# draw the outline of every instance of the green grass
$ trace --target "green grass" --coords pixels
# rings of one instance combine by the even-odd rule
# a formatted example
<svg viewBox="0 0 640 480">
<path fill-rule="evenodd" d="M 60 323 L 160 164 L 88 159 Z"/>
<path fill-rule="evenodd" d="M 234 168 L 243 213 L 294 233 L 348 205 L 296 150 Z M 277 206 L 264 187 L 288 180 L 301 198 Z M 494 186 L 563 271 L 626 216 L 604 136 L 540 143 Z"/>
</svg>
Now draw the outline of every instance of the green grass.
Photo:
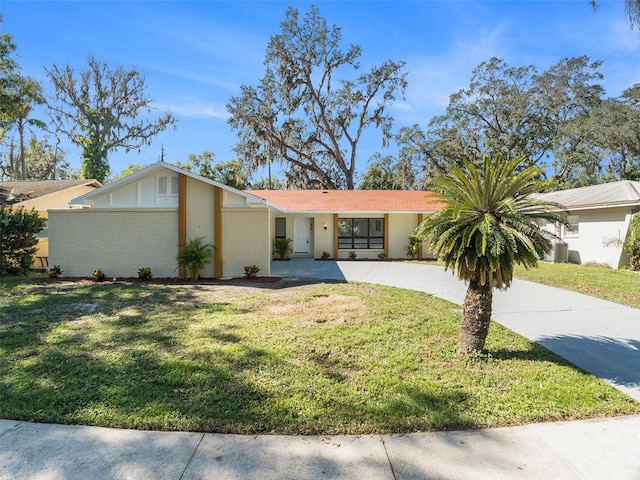
<svg viewBox="0 0 640 480">
<path fill-rule="evenodd" d="M 497 324 L 491 326 L 486 353 L 467 358 L 455 354 L 460 313 L 457 306 L 414 291 L 359 284 L 314 284 L 279 289 L 206 286 L 95 283 L 0 282 L 0 418 L 34 421 L 148 429 L 238 433 L 341 434 L 442 430 L 501 426 L 537 422 L 640 413 L 640 405 L 603 382 Z"/>
<path fill-rule="evenodd" d="M 567 263 L 555 263 L 539 262 L 539 268 L 525 269 L 520 267 L 515 270 L 516 277 L 527 280 L 573 291 L 633 307 L 640 308 L 640 273 L 624 270 L 615 270 L 602 267 L 571 264 Z"/>
</svg>

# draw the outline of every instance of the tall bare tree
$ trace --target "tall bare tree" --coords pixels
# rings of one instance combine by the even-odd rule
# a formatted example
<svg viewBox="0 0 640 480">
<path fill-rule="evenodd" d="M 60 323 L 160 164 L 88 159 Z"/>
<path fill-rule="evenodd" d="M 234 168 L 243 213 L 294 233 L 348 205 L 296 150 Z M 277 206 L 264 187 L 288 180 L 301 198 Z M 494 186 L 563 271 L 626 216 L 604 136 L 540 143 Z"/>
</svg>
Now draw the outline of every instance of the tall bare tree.
<svg viewBox="0 0 640 480">
<path fill-rule="evenodd" d="M 227 108 L 230 114 L 229 122 L 234 130 L 238 130 L 239 140 L 236 151 L 250 169 L 276 161 L 281 162 L 303 187 L 312 188 L 353 189 L 358 146 L 364 132 L 376 128 L 380 129 L 382 146 L 389 141 L 393 119 L 384 110 L 394 100 L 397 92 L 404 92 L 407 84 L 404 69 L 405 62 L 388 60 L 364 73 L 358 74 L 361 47 L 352 45 L 345 52 L 340 49 L 342 33 L 339 27 L 328 28 L 326 20 L 321 17 L 317 7 L 313 6 L 301 19 L 297 9 L 289 8 L 281 25 L 283 32 L 270 38 L 265 58 L 266 72 L 258 86 L 241 85 L 241 95 L 230 99 Z"/>
<path fill-rule="evenodd" d="M 175 118 L 169 111 L 155 118 L 149 118 L 153 109 L 151 99 L 147 96 L 144 76 L 136 69 L 126 70 L 121 66 L 112 71 L 106 63 L 98 62 L 94 57 L 88 57 L 88 68 L 77 74 L 70 66 L 60 67 L 55 65 L 45 70 L 55 89 L 55 97 L 49 104 L 52 114 L 52 121 L 57 129 L 83 150 L 81 174 L 84 178 L 94 178 L 104 183 L 110 171 L 107 155 L 111 151 L 122 148 L 126 151 L 139 150 L 150 142 L 153 137 L 171 125 L 175 125 Z"/>
</svg>

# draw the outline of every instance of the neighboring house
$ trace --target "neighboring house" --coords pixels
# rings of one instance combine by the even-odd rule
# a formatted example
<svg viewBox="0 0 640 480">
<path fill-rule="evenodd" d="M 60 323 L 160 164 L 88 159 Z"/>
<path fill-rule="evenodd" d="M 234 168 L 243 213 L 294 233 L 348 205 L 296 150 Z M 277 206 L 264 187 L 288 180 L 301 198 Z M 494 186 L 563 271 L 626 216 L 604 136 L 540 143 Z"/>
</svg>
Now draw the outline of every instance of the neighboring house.
<svg viewBox="0 0 640 480">
<path fill-rule="evenodd" d="M 41 217 L 48 219 L 47 210 L 57 208 L 68 208 L 70 200 L 99 188 L 102 184 L 95 180 L 45 180 L 43 181 L 18 181 L 0 182 L 0 205 L 7 205 L 13 208 L 23 207 L 27 210 L 35 209 Z M 38 249 L 36 256 L 35 267 L 46 267 L 48 254 L 48 232 L 46 227 L 38 236 Z"/>
<path fill-rule="evenodd" d="M 346 258 L 349 251 L 356 251 L 359 258 L 375 258 L 379 252 L 387 251 L 390 257 L 404 257 L 408 236 L 425 215 L 440 208 L 441 204 L 429 197 L 429 192 L 369 191 L 240 191 L 160 161 L 70 202 L 79 209 L 49 210 L 50 264 L 60 265 L 66 276 L 90 276 L 94 269 L 100 268 L 110 277 L 135 277 L 139 268 L 149 266 L 156 278 L 177 276 L 176 257 L 179 246 L 194 238 L 204 237 L 205 242 L 215 246 L 212 263 L 202 272 L 202 277 L 234 277 L 244 275 L 244 267 L 255 264 L 261 268 L 260 275 L 269 275 L 274 240 L 279 237 L 291 238 L 295 255 L 319 258 L 324 250 L 334 258 Z"/>
<path fill-rule="evenodd" d="M 628 257 L 623 250 L 622 244 L 627 237 L 629 224 L 633 215 L 640 212 L 640 181 L 620 181 L 610 183 L 541 194 L 542 199 L 560 204 L 566 209 L 570 226 L 560 228 L 549 224 L 545 228 L 555 233 L 566 246 L 560 245 L 553 260 L 582 264 L 592 262 L 606 264 L 613 268 L 619 268 L 628 264 Z"/>
</svg>

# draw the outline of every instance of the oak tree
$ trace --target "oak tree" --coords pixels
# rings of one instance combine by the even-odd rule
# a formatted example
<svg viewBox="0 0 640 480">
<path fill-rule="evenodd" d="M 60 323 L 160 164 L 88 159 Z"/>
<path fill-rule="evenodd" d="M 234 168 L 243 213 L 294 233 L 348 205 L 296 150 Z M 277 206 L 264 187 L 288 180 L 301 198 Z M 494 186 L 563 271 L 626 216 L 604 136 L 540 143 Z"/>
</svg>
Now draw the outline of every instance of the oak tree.
<svg viewBox="0 0 640 480">
<path fill-rule="evenodd" d="M 302 18 L 296 8 L 289 8 L 281 25 L 282 32 L 270 38 L 264 60 L 266 71 L 257 86 L 243 85 L 239 96 L 232 97 L 227 106 L 230 116 L 229 122 L 232 128 L 238 131 L 239 140 L 236 151 L 250 170 L 277 160 L 285 167 L 287 184 L 307 188 L 353 189 L 359 144 L 365 132 L 379 128 L 382 146 L 390 139 L 393 119 L 386 111 L 386 107 L 395 100 L 397 92 L 405 93 L 406 83 L 405 62 L 388 60 L 359 74 L 361 50 L 360 46 L 352 45 L 345 51 L 341 49 L 342 32 L 338 26 L 329 27 L 316 6 L 312 6 Z"/>
<path fill-rule="evenodd" d="M 49 105 L 52 121 L 57 130 L 65 135 L 76 145 L 82 148 L 82 160 L 81 175 L 85 178 L 93 178 L 103 183 L 109 174 L 108 153 L 116 149 L 139 150 L 150 142 L 153 137 L 171 125 L 175 125 L 176 119 L 169 111 L 151 118 L 152 102 L 146 93 L 145 76 L 135 68 L 127 70 L 122 67 L 111 69 L 105 64 L 89 56 L 87 69 L 76 73 L 72 67 L 53 65 L 46 72 L 55 89 L 55 95 Z"/>
</svg>

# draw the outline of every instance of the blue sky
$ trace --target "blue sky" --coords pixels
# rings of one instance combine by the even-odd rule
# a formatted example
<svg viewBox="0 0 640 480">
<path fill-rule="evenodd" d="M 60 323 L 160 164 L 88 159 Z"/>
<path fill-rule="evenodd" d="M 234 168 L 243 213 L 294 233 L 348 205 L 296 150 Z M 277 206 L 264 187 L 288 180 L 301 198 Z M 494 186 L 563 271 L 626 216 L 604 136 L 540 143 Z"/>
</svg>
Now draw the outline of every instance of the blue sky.
<svg viewBox="0 0 640 480">
<path fill-rule="evenodd" d="M 140 152 L 114 152 L 109 157 L 113 174 L 132 164 L 149 164 L 158 160 L 163 145 L 167 161 L 185 161 L 190 153 L 213 151 L 218 162 L 235 159 L 236 135 L 227 124 L 226 105 L 232 95 L 238 95 L 242 84 L 256 85 L 264 71 L 263 60 L 269 37 L 280 32 L 280 24 L 289 5 L 305 13 L 313 2 L 327 22 L 342 27 L 344 45 L 357 44 L 363 48 L 362 69 L 389 59 L 407 61 L 409 86 L 404 97 L 387 110 L 396 118 L 394 130 L 417 123 L 425 125 L 432 116 L 444 113 L 449 95 L 469 85 L 471 72 L 478 64 L 496 56 L 515 66 L 533 64 L 541 71 L 564 57 L 587 55 L 593 60 L 602 60 L 606 96 L 618 96 L 624 89 L 640 81 L 640 32 L 629 30 L 622 1 L 599 0 L 599 9 L 594 12 L 588 0 L 554 1 L 495 1 L 320 1 L 314 2 L 272 1 L 113 1 L 50 1 L 0 0 L 4 31 L 13 35 L 22 72 L 32 76 L 50 89 L 43 67 L 70 65 L 77 70 L 83 69 L 90 54 L 114 67 L 136 67 L 145 74 L 149 94 L 158 110 L 170 110 L 178 119 L 177 129 L 164 132 Z M 379 140 L 372 138 L 361 148 L 357 167 L 361 173 L 373 152 L 392 153 L 381 149 Z M 70 164 L 77 169 L 80 164 L 79 150 L 64 142 Z"/>
</svg>

